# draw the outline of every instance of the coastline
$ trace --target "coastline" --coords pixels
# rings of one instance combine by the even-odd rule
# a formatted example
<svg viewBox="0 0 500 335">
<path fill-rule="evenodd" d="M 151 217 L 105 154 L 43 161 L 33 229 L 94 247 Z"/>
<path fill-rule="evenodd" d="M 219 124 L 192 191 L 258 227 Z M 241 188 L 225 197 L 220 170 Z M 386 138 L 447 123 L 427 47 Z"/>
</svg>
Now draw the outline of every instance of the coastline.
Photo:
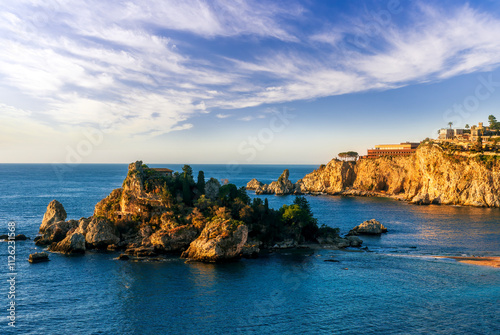
<svg viewBox="0 0 500 335">
<path fill-rule="evenodd" d="M 434 257 L 441 258 L 453 259 L 461 263 L 470 264 L 480 266 L 485 266 L 497 268 L 500 268 L 500 256 L 486 257 L 474 257 L 454 256 L 436 256 Z"/>
</svg>

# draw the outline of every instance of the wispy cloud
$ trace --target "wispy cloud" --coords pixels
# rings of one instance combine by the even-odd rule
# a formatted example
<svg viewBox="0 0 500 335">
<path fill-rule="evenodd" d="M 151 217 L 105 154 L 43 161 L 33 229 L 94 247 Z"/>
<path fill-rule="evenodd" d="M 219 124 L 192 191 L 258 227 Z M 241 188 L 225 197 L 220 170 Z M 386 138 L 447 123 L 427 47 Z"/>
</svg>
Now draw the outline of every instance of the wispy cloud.
<svg viewBox="0 0 500 335">
<path fill-rule="evenodd" d="M 252 116 L 246 116 L 239 119 L 239 120 L 247 122 L 250 121 L 254 120 L 254 117 Z"/>
<path fill-rule="evenodd" d="M 312 31 L 301 31 L 308 8 L 292 3 L 272 3 L 261 1 L 150 1 L 143 3 L 131 1 L 124 3 L 90 0 L 77 2 L 25 0 L 0 4 L 0 63 L 1 87 L 17 90 L 19 101 L 32 101 L 32 112 L 25 112 L 26 108 L 2 106 L 3 117 L 13 124 L 12 113 L 20 113 L 23 125 L 37 129 L 35 123 L 45 119 L 44 129 L 68 129 L 84 124 L 95 124 L 104 119 L 113 123 L 116 136 L 153 136 L 194 127 L 189 121 L 194 115 L 216 109 L 232 109 L 378 89 L 388 89 L 421 82 L 440 80 L 461 74 L 490 69 L 500 64 L 500 19 L 492 14 L 481 12 L 466 4 L 446 11 L 430 5 L 419 5 L 406 14 L 405 25 L 398 20 L 390 21 L 377 33 L 363 28 L 363 18 L 355 18 L 347 23 L 319 22 Z M 206 45 L 219 41 L 247 46 L 249 53 L 237 53 Z M 349 40 L 353 34 L 369 43 L 353 47 Z M 266 113 L 258 110 L 255 115 L 240 117 L 243 122 L 262 117 Z M 224 119 L 237 113 L 217 113 L 216 118 Z"/>
</svg>

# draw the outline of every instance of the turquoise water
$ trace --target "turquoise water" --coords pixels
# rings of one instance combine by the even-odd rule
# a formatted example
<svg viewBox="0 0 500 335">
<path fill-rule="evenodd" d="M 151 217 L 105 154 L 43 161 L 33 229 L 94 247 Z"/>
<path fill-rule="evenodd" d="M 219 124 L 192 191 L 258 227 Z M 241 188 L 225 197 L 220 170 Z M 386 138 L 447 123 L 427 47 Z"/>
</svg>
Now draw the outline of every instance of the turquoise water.
<svg viewBox="0 0 500 335">
<path fill-rule="evenodd" d="M 389 228 L 389 233 L 379 237 L 362 237 L 371 252 L 339 251 L 326 250 L 277 253 L 229 264 L 210 264 L 188 263 L 173 257 L 161 262 L 122 262 L 113 260 L 115 253 L 89 253 L 81 258 L 50 254 L 51 262 L 32 265 L 27 262 L 28 254 L 40 250 L 32 241 L 16 243 L 16 329 L 8 328 L 6 307 L 0 311 L 0 333 L 41 334 L 356 334 L 499 334 L 500 269 L 463 264 L 447 259 L 437 259 L 434 255 L 500 255 L 500 209 L 441 206 L 415 206 L 387 199 L 308 196 L 313 212 L 321 223 L 340 228 L 343 234 L 364 220 L 376 218 Z M 94 204 L 121 184 L 127 172 L 127 165 L 0 165 L 0 234 L 7 233 L 7 221 L 17 222 L 17 232 L 35 237 L 47 204 L 54 198 L 62 202 L 70 218 L 92 215 Z M 243 166 L 237 171 L 222 165 L 193 166 L 194 170 L 203 169 L 207 177 L 227 178 L 241 187 L 254 177 L 265 182 L 277 179 L 285 166 Z M 7 305 L 7 243 L 0 243 L 1 288 L 0 299 L 2 307 Z M 312 170 L 315 166 L 291 166 L 289 178 L 294 181 Z M 281 197 L 269 196 L 270 204 L 275 208 L 293 201 L 293 196 Z M 340 261 L 335 263 L 323 261 L 332 258 Z M 168 165 L 177 170 L 181 167 Z"/>
</svg>

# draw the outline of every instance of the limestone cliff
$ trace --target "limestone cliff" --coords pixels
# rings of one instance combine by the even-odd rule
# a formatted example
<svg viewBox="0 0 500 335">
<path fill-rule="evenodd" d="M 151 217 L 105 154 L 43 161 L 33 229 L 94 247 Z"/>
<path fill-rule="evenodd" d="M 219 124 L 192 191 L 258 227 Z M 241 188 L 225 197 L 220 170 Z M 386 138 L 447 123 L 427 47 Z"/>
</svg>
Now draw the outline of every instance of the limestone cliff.
<svg viewBox="0 0 500 335">
<path fill-rule="evenodd" d="M 345 162 L 335 159 L 296 182 L 291 193 L 317 193 L 353 195 L 392 196 L 418 204 L 441 204 L 464 205 L 488 207 L 500 207 L 500 159 L 494 156 L 482 156 L 466 157 L 452 154 L 442 149 L 438 144 L 422 144 L 412 156 L 402 157 L 382 157 L 375 159 L 363 159 L 356 162 Z M 262 189 L 269 189 L 265 184 Z"/>
</svg>

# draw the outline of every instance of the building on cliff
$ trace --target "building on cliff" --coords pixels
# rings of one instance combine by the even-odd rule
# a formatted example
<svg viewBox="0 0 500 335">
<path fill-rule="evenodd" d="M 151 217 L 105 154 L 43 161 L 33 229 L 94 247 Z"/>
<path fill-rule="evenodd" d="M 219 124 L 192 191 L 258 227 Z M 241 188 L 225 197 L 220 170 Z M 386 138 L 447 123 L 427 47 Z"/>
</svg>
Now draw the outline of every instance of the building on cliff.
<svg viewBox="0 0 500 335">
<path fill-rule="evenodd" d="M 384 156 L 409 156 L 415 152 L 420 143 L 405 142 L 405 143 L 396 144 L 392 144 L 376 145 L 374 149 L 367 149 L 367 155 L 363 158 L 376 158 Z"/>
<path fill-rule="evenodd" d="M 438 139 L 444 140 L 448 139 L 452 139 L 461 138 L 464 136 L 464 130 L 462 129 L 455 129 L 447 128 L 443 128 L 439 130 L 439 135 Z"/>
</svg>

